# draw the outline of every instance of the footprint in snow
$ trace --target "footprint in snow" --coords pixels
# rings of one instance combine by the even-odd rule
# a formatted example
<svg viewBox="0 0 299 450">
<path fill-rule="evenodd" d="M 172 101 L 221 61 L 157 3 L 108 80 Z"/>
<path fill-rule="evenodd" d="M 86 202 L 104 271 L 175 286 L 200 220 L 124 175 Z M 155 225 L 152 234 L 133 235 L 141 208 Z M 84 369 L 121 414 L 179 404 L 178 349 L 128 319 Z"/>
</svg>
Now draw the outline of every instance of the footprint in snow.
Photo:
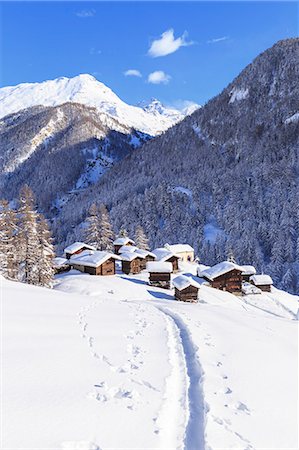
<svg viewBox="0 0 299 450">
<path fill-rule="evenodd" d="M 247 406 L 247 405 L 241 402 L 238 402 L 236 406 L 236 409 L 245 413 L 249 415 L 250 415 L 250 410 Z"/>
</svg>

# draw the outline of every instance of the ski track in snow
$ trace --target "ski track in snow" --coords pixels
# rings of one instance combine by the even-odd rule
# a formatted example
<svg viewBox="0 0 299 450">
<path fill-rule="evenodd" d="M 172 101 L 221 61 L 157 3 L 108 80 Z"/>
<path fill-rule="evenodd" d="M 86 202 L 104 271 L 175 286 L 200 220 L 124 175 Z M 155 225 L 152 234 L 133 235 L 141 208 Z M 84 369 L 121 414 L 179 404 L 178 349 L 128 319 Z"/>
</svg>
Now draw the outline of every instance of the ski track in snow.
<svg viewBox="0 0 299 450">
<path fill-rule="evenodd" d="M 179 316 L 168 309 L 160 307 L 156 307 L 166 316 L 167 327 L 169 335 L 168 343 L 170 351 L 169 356 L 174 373 L 171 374 L 167 381 L 166 394 L 166 403 L 162 409 L 162 415 L 166 416 L 167 423 L 169 423 L 169 416 L 175 419 L 172 425 L 174 431 L 167 429 L 170 439 L 179 431 L 178 428 L 179 420 L 182 414 L 182 406 L 186 405 L 185 427 L 183 440 L 184 450 L 205 450 L 205 435 L 204 431 L 205 425 L 205 406 L 202 386 L 203 372 L 196 355 L 197 348 L 193 342 L 188 329 L 184 322 Z M 176 448 L 182 449 L 182 440 Z M 175 401 L 179 398 L 179 402 Z"/>
</svg>

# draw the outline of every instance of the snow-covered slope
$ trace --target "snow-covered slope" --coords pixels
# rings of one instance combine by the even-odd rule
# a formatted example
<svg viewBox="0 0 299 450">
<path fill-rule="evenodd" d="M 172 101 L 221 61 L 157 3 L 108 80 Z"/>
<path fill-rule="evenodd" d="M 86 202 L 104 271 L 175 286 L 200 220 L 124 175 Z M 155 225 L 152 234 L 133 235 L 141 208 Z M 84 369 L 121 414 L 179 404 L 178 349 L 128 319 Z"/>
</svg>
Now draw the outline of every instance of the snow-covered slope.
<svg viewBox="0 0 299 450">
<path fill-rule="evenodd" d="M 107 114 L 126 126 L 142 132 L 152 136 L 156 135 L 167 129 L 185 117 L 185 114 L 173 109 L 168 109 L 164 107 L 160 110 L 156 108 L 148 108 L 143 109 L 139 107 L 129 105 L 124 102 L 109 88 L 97 80 L 92 76 L 87 74 L 83 74 L 72 78 L 68 78 L 64 77 L 39 83 L 23 83 L 16 86 L 4 87 L 0 89 L 0 118 L 9 114 L 17 112 L 23 109 L 38 105 L 49 106 L 57 106 L 69 102 L 78 103 L 97 108 L 98 112 Z"/>
<path fill-rule="evenodd" d="M 298 448 L 297 424 L 298 352 L 296 312 L 299 298 L 274 289 L 272 293 L 239 297 L 204 286 L 200 290 L 198 305 L 173 301 L 173 291 L 150 287 L 146 283 L 146 271 L 137 276 L 118 275 L 109 277 L 97 277 L 72 271 L 57 279 L 56 291 L 2 281 L 3 327 L 3 379 L 2 390 L 3 448 L 40 448 L 93 450 L 136 448 L 140 449 L 215 450 L 220 448 L 249 450 L 264 448 L 280 450 Z M 187 265 L 184 272 L 194 272 L 196 265 Z"/>
</svg>

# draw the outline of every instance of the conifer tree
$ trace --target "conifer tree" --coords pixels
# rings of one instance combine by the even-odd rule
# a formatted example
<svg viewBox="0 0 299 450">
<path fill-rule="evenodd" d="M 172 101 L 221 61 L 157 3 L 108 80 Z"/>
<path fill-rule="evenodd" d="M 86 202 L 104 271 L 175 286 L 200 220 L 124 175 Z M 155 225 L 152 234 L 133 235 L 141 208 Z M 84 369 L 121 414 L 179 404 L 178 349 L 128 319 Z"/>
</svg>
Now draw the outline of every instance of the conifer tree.
<svg viewBox="0 0 299 450">
<path fill-rule="evenodd" d="M 119 232 L 119 237 L 128 237 L 128 233 L 126 229 L 125 228 L 121 228 Z"/>
<path fill-rule="evenodd" d="M 101 251 L 102 250 L 111 251 L 113 248 L 113 241 L 114 235 L 110 221 L 108 210 L 104 204 L 102 204 L 99 209 L 100 213 L 100 243 L 99 247 Z"/>
<path fill-rule="evenodd" d="M 39 285 L 47 287 L 51 287 L 51 283 L 54 276 L 53 259 L 55 255 L 54 252 L 54 248 L 52 242 L 52 236 L 47 222 L 43 215 L 40 214 L 38 218 L 37 227 L 38 236 L 39 242 L 39 262 L 38 266 L 39 280 Z"/>
<path fill-rule="evenodd" d="M 102 248 L 101 247 L 101 223 L 99 211 L 97 206 L 94 202 L 90 207 L 89 211 L 89 215 L 87 219 L 88 225 L 85 231 L 85 242 L 93 246 L 98 249 Z"/>
<path fill-rule="evenodd" d="M 141 225 L 139 225 L 136 227 L 135 236 L 135 241 L 138 248 L 145 250 L 149 250 L 149 241 Z"/>
<path fill-rule="evenodd" d="M 16 240 L 17 242 L 17 223 L 16 214 L 14 210 L 9 208 L 8 202 L 3 199 L 0 203 L 0 270 L 4 276 L 10 279 L 17 279 L 18 270 L 17 249 Z"/>
<path fill-rule="evenodd" d="M 21 280 L 29 284 L 39 284 L 39 259 L 40 255 L 39 248 L 40 250 L 37 226 L 37 222 L 38 214 L 34 206 L 35 201 L 33 193 L 29 187 L 26 185 L 21 189 L 20 196 L 20 204 L 18 212 L 19 220 L 18 246 L 19 252 L 19 258 L 21 271 L 20 276 Z"/>
</svg>

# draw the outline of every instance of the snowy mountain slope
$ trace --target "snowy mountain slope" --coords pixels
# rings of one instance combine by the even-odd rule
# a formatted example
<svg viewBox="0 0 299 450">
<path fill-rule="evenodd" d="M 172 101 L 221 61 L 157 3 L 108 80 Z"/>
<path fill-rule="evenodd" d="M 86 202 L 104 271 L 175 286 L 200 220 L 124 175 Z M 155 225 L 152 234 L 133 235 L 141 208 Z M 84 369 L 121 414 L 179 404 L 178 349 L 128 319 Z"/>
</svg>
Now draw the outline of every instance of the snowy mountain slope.
<svg viewBox="0 0 299 450">
<path fill-rule="evenodd" d="M 191 450 L 215 449 L 297 448 L 297 392 L 298 324 L 293 315 L 298 306 L 298 298 L 280 291 L 243 298 L 202 286 L 198 304 L 185 304 L 173 300 L 173 291 L 149 287 L 146 283 L 147 273 L 131 276 L 95 277 L 73 271 L 57 278 L 56 290 L 52 291 L 2 280 L 4 330 L 3 339 L 3 390 L 4 448 L 46 448 L 92 450 L 115 448 L 164 449 L 168 448 Z M 195 266 L 187 265 L 185 271 L 194 273 Z M 281 308 L 281 301 L 288 305 L 287 309 Z"/>
<path fill-rule="evenodd" d="M 92 76 L 87 74 L 83 74 L 72 78 L 68 78 L 64 77 L 39 83 L 25 83 L 14 86 L 5 87 L 0 89 L 0 118 L 27 108 L 40 105 L 47 106 L 57 106 L 69 102 L 79 103 L 91 107 L 95 107 L 99 113 L 103 113 L 115 119 L 121 124 L 152 136 L 159 134 L 184 118 L 184 114 L 179 111 L 165 108 L 161 109 L 153 108 L 140 108 L 136 106 L 129 105 L 124 102 L 109 88 L 97 80 Z"/>
</svg>

